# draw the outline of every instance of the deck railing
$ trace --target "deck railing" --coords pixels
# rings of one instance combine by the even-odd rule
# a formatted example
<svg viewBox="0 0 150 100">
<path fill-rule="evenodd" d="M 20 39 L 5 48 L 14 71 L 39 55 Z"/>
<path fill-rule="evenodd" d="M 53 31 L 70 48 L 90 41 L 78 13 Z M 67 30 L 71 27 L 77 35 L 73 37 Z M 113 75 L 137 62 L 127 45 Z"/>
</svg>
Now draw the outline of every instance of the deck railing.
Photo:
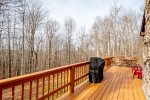
<svg viewBox="0 0 150 100">
<path fill-rule="evenodd" d="M 29 100 L 34 99 L 41 100 L 48 99 L 52 100 L 57 98 L 61 96 L 65 93 L 69 91 L 73 93 L 74 91 L 75 86 L 76 86 L 84 81 L 88 79 L 89 67 L 89 61 L 86 62 L 78 63 L 60 67 L 55 68 L 47 70 L 34 73 L 26 75 L 16 77 L 12 78 L 4 79 L 5 80 L 0 80 L 0 100 L 10 99 L 13 100 L 18 99 L 22 100 L 27 99 Z M 110 62 L 105 65 L 107 66 L 111 64 L 110 61 L 112 60 L 108 59 L 105 59 L 105 61 Z"/>
</svg>

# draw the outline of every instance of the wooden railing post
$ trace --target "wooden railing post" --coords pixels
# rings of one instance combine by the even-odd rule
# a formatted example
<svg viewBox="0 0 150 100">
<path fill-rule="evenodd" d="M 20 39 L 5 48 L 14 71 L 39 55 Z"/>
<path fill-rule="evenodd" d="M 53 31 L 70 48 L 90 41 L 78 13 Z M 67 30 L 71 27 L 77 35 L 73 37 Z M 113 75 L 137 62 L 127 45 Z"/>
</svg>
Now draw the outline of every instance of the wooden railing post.
<svg viewBox="0 0 150 100">
<path fill-rule="evenodd" d="M 70 88 L 70 92 L 73 93 L 74 91 L 74 87 L 75 83 L 74 85 L 75 75 L 75 66 L 72 66 L 70 70 L 70 83 L 71 81 Z"/>
<path fill-rule="evenodd" d="M 2 100 L 2 90 L 0 86 L 0 100 Z"/>
</svg>

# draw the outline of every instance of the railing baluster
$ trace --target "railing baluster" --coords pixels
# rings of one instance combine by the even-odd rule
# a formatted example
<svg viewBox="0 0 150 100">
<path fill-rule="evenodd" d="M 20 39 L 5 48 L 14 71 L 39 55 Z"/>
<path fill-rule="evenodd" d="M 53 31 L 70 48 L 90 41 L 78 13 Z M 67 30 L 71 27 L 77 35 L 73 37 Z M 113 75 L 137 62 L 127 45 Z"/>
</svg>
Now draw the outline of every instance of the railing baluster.
<svg viewBox="0 0 150 100">
<path fill-rule="evenodd" d="M 67 84 L 68 82 L 68 70 L 65 72 L 67 72 L 66 76 L 67 74 Z M 68 85 L 67 87 L 67 92 L 68 90 Z"/>
<path fill-rule="evenodd" d="M 62 71 L 61 73 L 61 87 L 62 85 Z"/>
<path fill-rule="evenodd" d="M 65 78 L 66 80 L 65 75 L 65 71 L 63 71 L 63 75 L 64 79 L 63 85 L 65 85 Z M 63 92 L 65 92 L 65 87 L 64 90 Z"/>
<path fill-rule="evenodd" d="M 55 75 L 53 73 L 53 85 L 52 90 L 54 90 L 54 86 L 55 82 L 54 81 Z"/>
<path fill-rule="evenodd" d="M 77 67 L 77 72 L 76 70 L 77 74 L 77 78 L 79 78 L 79 67 Z M 80 81 L 77 81 L 77 86 L 79 82 Z"/>
<path fill-rule="evenodd" d="M 62 71 L 61 73 L 60 82 L 61 80 L 60 86 L 62 86 Z M 60 96 L 62 92 L 62 88 L 60 91 Z"/>
<path fill-rule="evenodd" d="M 61 81 L 61 77 L 60 79 L 61 75 L 60 77 L 61 73 L 62 72 L 58 73 L 58 88 L 62 87 L 60 85 Z M 58 90 L 58 95 L 60 96 L 61 89 L 59 92 Z"/>
<path fill-rule="evenodd" d="M 80 65 L 78 68 L 78 79 L 80 76 Z M 80 82 L 80 80 L 78 80 L 78 85 Z"/>
<path fill-rule="evenodd" d="M 44 95 L 45 87 L 44 89 L 45 85 L 45 77 L 43 77 L 42 84 L 42 96 L 44 96 Z"/>
<path fill-rule="evenodd" d="M 76 68 L 75 69 L 75 79 L 77 79 Z M 75 81 L 75 85 L 76 87 L 76 83 Z M 71 74 L 71 69 L 70 72 Z M 71 77 L 71 75 L 69 76 Z M 72 78 L 70 78 L 70 79 L 71 79 Z M 70 81 L 71 83 L 71 80 Z"/>
<path fill-rule="evenodd" d="M 80 68 L 80 78 L 82 75 L 82 65 Z M 80 79 L 80 84 L 82 81 L 82 79 Z"/>
<path fill-rule="evenodd" d="M 86 74 L 86 70 L 87 66 L 85 64 L 84 70 L 84 74 Z M 86 81 L 86 76 L 85 79 Z"/>
<path fill-rule="evenodd" d="M 70 76 L 71 71 L 69 70 L 68 69 L 69 74 L 68 72 L 68 78 L 69 82 L 71 82 L 70 78 L 71 74 Z"/>
<path fill-rule="evenodd" d="M 82 73 L 82 77 L 84 75 L 83 70 L 84 64 L 82 67 L 82 72 L 81 70 Z M 82 83 L 84 81 L 83 77 L 82 79 Z"/>
<path fill-rule="evenodd" d="M 71 78 L 70 81 L 71 79 L 70 91 L 72 94 L 74 91 L 74 82 L 75 70 L 75 66 L 72 66 L 70 70 L 71 70 L 70 77 Z"/>
<path fill-rule="evenodd" d="M 38 92 L 39 88 L 38 90 L 39 86 L 39 79 L 37 79 L 36 82 L 36 99 L 38 99 Z"/>
<path fill-rule="evenodd" d="M 82 72 L 83 65 L 82 67 L 81 65 L 80 70 L 80 77 L 83 75 Z M 80 79 L 80 82 L 82 82 L 82 79 Z"/>
<path fill-rule="evenodd" d="M 13 85 L 12 90 L 11 100 L 14 100 L 14 87 Z"/>
<path fill-rule="evenodd" d="M 77 80 L 78 78 L 78 68 L 75 68 L 76 78 Z M 76 87 L 78 85 L 78 81 L 76 81 Z"/>
<path fill-rule="evenodd" d="M 79 77 L 81 77 L 81 67 L 83 66 L 80 66 L 79 69 L 78 73 L 79 71 Z M 81 78 L 79 81 L 79 85 L 81 82 Z"/>
<path fill-rule="evenodd" d="M 53 79 L 52 86 L 52 90 L 54 90 L 54 86 L 55 84 L 54 79 L 55 75 L 53 73 Z M 52 96 L 52 100 L 54 99 L 54 93 Z"/>
<path fill-rule="evenodd" d="M 32 81 L 30 81 L 29 86 L 29 100 L 33 99 L 32 98 Z"/>
<path fill-rule="evenodd" d="M 24 82 L 21 86 L 21 100 L 24 100 Z"/>
<path fill-rule="evenodd" d="M 56 78 L 57 82 L 57 89 L 58 87 L 58 81 L 59 83 L 58 78 L 58 73 L 56 74 L 57 76 L 57 80 Z M 57 93 L 57 98 L 58 96 L 58 91 Z"/>
<path fill-rule="evenodd" d="M 85 67 L 85 74 L 86 74 L 88 69 L 87 68 L 87 64 Z M 87 78 L 88 77 L 85 77 L 85 81 Z"/>
<path fill-rule="evenodd" d="M 78 68 L 78 79 L 80 76 L 80 65 Z M 78 85 L 80 82 L 80 80 L 78 80 Z"/>
<path fill-rule="evenodd" d="M 64 76 L 64 86 L 66 83 L 66 78 L 65 71 L 63 72 L 64 74 L 63 78 Z M 64 89 L 64 94 L 65 92 L 65 87 Z"/>
<path fill-rule="evenodd" d="M 48 94 L 50 91 L 50 74 L 48 77 Z M 48 100 L 50 99 L 48 96 Z"/>
</svg>

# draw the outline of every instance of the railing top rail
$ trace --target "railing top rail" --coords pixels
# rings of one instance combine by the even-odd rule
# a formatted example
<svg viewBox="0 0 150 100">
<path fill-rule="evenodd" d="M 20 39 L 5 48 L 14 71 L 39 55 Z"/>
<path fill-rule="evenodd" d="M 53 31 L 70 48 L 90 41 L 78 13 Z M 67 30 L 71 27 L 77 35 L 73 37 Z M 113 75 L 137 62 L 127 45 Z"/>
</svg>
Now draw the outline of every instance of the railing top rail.
<svg viewBox="0 0 150 100">
<path fill-rule="evenodd" d="M 86 64 L 89 64 L 89 61 L 87 61 L 85 62 L 77 63 L 63 66 L 59 67 L 46 70 L 45 70 L 38 72 L 33 73 L 24 75 L 11 78 L 7 78 L 7 79 L 0 80 L 0 88 L 3 84 L 4 85 L 12 83 L 20 82 L 23 83 L 25 81 L 32 80 L 36 78 L 40 78 L 42 75 L 42 77 L 50 73 L 52 74 L 58 72 L 62 71 L 63 70 L 69 69 L 74 66 L 74 67 L 79 66 Z"/>
</svg>

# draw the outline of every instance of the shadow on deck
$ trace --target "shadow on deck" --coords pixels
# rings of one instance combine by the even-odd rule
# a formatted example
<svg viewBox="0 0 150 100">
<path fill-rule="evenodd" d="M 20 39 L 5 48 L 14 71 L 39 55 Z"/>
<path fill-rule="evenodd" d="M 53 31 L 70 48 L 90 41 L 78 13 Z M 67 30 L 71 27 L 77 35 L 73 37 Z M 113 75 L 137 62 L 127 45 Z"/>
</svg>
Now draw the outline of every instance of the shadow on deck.
<svg viewBox="0 0 150 100">
<path fill-rule="evenodd" d="M 72 99 L 79 100 L 145 100 L 145 97 L 142 90 L 142 80 L 137 78 L 133 78 L 131 69 L 127 67 L 119 67 L 113 66 L 106 70 L 104 74 L 104 78 L 102 82 L 97 84 L 90 83 L 87 81 L 83 83 L 77 87 L 75 89 L 74 93 L 67 93 L 58 99 L 63 100 L 74 100 Z"/>
</svg>

